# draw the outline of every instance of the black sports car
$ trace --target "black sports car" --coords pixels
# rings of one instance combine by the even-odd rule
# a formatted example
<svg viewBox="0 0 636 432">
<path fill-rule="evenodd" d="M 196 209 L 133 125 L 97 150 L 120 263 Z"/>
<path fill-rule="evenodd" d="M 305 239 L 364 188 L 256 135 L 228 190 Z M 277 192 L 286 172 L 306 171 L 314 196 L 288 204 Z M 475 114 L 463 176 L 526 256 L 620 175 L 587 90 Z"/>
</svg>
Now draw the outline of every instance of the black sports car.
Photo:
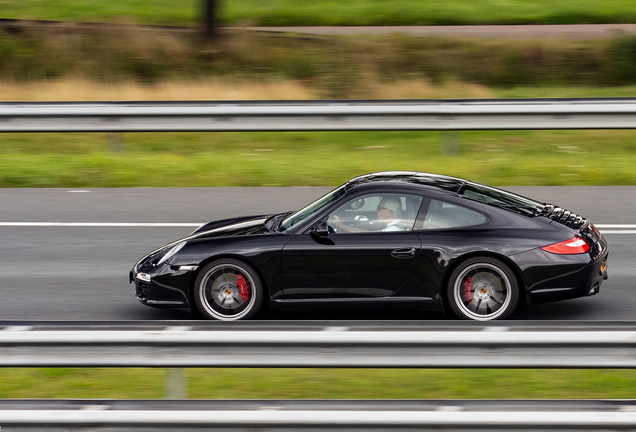
<svg viewBox="0 0 636 432">
<path fill-rule="evenodd" d="M 130 281 L 135 283 L 137 299 L 143 304 L 158 307 L 189 307 L 195 316 L 221 320 L 249 319 L 266 305 L 273 309 L 325 306 L 351 308 L 393 307 L 452 311 L 462 319 L 489 320 L 507 318 L 521 302 L 536 303 L 594 295 L 607 275 L 608 243 L 587 219 L 550 204 L 545 204 L 502 190 L 458 178 L 417 172 L 382 172 L 356 177 L 297 212 L 235 218 L 207 223 L 185 238 L 159 248 L 138 261 L 130 272 Z"/>
</svg>

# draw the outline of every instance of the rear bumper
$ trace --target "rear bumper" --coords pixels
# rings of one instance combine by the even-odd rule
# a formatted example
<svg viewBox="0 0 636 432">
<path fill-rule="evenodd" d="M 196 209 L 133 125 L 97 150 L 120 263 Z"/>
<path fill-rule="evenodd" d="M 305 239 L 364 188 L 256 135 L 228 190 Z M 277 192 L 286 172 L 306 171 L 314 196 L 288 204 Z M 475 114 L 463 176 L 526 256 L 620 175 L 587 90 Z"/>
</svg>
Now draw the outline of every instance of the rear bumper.
<svg viewBox="0 0 636 432">
<path fill-rule="evenodd" d="M 526 298 L 528 303 L 542 303 L 569 299 L 598 294 L 601 284 L 608 278 L 607 258 L 610 252 L 605 242 L 602 251 L 595 259 L 589 254 L 567 255 L 556 255 L 537 249 L 520 254 L 512 257 L 521 270 L 526 290 Z"/>
</svg>

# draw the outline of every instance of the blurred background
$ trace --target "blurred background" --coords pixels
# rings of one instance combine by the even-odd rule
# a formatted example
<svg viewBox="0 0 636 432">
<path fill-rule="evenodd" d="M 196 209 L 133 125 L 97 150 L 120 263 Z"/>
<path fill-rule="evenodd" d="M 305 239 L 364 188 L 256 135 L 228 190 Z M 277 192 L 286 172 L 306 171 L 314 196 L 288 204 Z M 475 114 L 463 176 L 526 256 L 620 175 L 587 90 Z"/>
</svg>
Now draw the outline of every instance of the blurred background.
<svg viewBox="0 0 636 432">
<path fill-rule="evenodd" d="M 169 2 L 87 0 L 0 2 L 0 101 L 346 99 L 612 97 L 636 95 L 636 35 L 636 3 L 623 0 L 567 2 L 525 1 L 441 2 L 429 0 L 292 1 L 212 0 Z M 635 185 L 633 131 L 495 131 L 491 132 L 462 132 L 456 139 L 458 149 L 449 155 L 442 151 L 439 132 L 264 133 L 24 134 L 0 134 L 0 187 L 262 186 L 334 186 L 358 174 L 379 170 L 400 169 L 444 173 L 495 185 Z M 149 170 L 139 171 L 133 160 L 145 160 Z"/>
<path fill-rule="evenodd" d="M 123 0 L 0 0 L 0 102 L 39 101 L 243 100 L 630 97 L 636 96 L 636 4 L 632 0 L 580 1 L 518 0 L 446 1 L 424 0 L 217 0 L 213 1 Z M 185 133 L 70 134 L 0 134 L 0 188 L 127 188 L 138 187 L 335 186 L 354 176 L 380 170 L 408 170 L 436 172 L 500 186 L 636 185 L 636 136 L 632 130 L 502 131 L 460 132 L 454 152 L 443 151 L 443 136 L 437 132 Z M 191 370 L 189 374 L 188 398 L 631 398 L 636 381 L 634 371 L 549 371 L 293 370 Z M 159 398 L 164 395 L 165 370 L 156 369 L 0 369 L 0 397 Z M 510 25 L 495 37 L 489 25 Z M 529 25 L 551 25 L 528 33 Z M 69 239 L 61 248 L 77 246 Z"/>
</svg>

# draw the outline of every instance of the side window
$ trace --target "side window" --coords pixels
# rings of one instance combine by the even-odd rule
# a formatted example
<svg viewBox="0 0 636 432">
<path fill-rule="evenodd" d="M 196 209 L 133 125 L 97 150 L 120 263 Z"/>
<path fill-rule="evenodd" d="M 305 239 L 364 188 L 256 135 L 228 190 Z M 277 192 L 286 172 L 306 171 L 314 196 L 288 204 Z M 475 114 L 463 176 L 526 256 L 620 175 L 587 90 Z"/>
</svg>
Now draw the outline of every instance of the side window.
<svg viewBox="0 0 636 432">
<path fill-rule="evenodd" d="M 431 199 L 429 207 L 424 221 L 422 227 L 416 228 L 425 230 L 430 229 L 437 229 L 465 227 L 484 224 L 487 220 L 486 216 L 478 212 L 461 206 L 438 200 Z"/>
<path fill-rule="evenodd" d="M 328 222 L 330 230 L 339 233 L 402 231 L 411 231 L 421 205 L 423 198 L 418 196 L 399 194 L 371 194 L 352 199 L 334 211 L 329 215 Z"/>
</svg>

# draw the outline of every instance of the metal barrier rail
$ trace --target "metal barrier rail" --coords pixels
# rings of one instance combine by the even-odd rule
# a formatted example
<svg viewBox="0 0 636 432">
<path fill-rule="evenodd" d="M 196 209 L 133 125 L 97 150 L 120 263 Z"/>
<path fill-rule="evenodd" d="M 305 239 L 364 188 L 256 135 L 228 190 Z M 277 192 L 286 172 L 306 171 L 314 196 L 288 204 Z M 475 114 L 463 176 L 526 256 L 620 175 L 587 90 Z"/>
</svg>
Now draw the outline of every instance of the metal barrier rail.
<svg viewBox="0 0 636 432">
<path fill-rule="evenodd" d="M 14 430 L 20 428 L 26 429 L 45 426 L 49 430 L 68 430 L 72 428 L 110 428 L 107 430 L 132 431 L 142 428 L 160 428 L 166 431 L 199 428 L 218 430 L 278 430 L 360 430 L 372 427 L 376 430 L 400 430 L 404 429 L 437 430 L 441 428 L 457 430 L 519 430 L 545 430 L 582 429 L 623 430 L 636 426 L 635 401 L 428 401 L 424 400 L 402 401 L 333 401 L 95 401 L 10 401 L 0 404 L 0 424 Z"/>
<path fill-rule="evenodd" d="M 628 322 L 543 323 L 507 322 L 492 323 L 430 322 L 261 322 L 225 323 L 189 321 L 139 322 L 16 322 L 0 322 L 0 366 L 92 366 L 159 367 L 199 366 L 214 367 L 403 367 L 524 368 L 636 368 L 636 324 Z M 542 431 L 555 430 L 623 430 L 636 427 L 636 400 L 599 401 L 435 401 L 417 400 L 395 401 L 177 401 L 121 401 L 0 400 L 0 428 L 30 431 L 107 430 L 121 432 L 161 429 L 166 431 L 189 430 L 279 431 L 284 430 L 341 431 L 418 429 L 423 431 L 452 430 Z M 177 375 L 168 396 L 173 399 L 182 397 L 185 383 L 182 369 L 168 369 Z"/>
<path fill-rule="evenodd" d="M 122 132 L 163 131 L 320 131 L 358 130 L 363 131 L 392 130 L 490 130 L 525 129 L 636 129 L 636 99 L 527 99 L 505 100 L 415 100 L 393 101 L 302 101 L 280 102 L 267 101 L 253 102 L 245 101 L 223 102 L 138 102 L 0 103 L 0 132 Z"/>
<path fill-rule="evenodd" d="M 477 365 L 481 368 L 636 368 L 636 330 L 624 328 L 599 328 L 561 329 L 557 327 L 536 328 L 492 326 L 469 326 L 432 330 L 414 326 L 400 329 L 353 327 L 327 327 L 319 329 L 272 329 L 267 322 L 262 322 L 263 331 L 250 327 L 203 327 L 171 326 L 166 328 L 85 330 L 64 328 L 5 327 L 0 333 L 0 366 L 52 367 L 56 366 L 111 367 L 333 367 L 370 368 L 471 368 Z"/>
</svg>

